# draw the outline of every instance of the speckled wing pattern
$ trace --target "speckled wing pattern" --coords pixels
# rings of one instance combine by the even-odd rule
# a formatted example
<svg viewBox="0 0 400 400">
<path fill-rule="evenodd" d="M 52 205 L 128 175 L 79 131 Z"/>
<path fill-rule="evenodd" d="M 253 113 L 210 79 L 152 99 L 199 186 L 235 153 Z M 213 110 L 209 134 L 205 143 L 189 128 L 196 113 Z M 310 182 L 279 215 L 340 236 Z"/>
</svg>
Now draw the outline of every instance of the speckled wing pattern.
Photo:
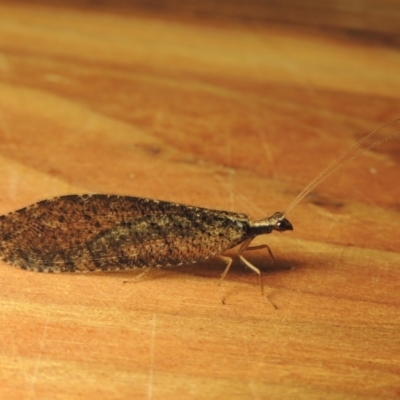
<svg viewBox="0 0 400 400">
<path fill-rule="evenodd" d="M 221 253 L 245 240 L 249 221 L 246 215 L 183 205 L 175 203 L 135 197 L 92 194 L 94 195 L 71 195 L 45 200 L 0 217 L 0 258 L 8 263 L 25 269 L 43 272 L 81 272 L 131 269 L 137 267 L 167 267 L 196 262 Z"/>
</svg>

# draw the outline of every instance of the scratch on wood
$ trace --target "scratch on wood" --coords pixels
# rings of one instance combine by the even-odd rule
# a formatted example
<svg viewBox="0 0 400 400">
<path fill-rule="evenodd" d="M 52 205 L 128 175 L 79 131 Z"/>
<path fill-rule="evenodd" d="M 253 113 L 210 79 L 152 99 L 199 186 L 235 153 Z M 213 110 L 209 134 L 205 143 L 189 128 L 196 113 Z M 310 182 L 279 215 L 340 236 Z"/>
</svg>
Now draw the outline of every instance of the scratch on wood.
<svg viewBox="0 0 400 400">
<path fill-rule="evenodd" d="M 147 399 L 150 400 L 153 398 L 153 394 L 154 374 L 154 364 L 155 350 L 156 342 L 155 344 L 156 330 L 157 323 L 156 319 L 156 315 L 157 314 L 153 313 L 152 320 L 152 328 L 150 346 L 150 362 L 149 377 L 148 384 Z"/>
</svg>

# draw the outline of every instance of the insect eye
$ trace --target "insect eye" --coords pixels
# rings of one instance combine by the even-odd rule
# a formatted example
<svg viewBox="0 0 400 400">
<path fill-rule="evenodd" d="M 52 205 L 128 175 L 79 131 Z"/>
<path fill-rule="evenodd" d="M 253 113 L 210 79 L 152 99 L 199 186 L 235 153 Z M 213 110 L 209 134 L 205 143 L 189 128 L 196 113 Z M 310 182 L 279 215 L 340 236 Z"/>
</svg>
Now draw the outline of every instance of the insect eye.
<svg viewBox="0 0 400 400">
<path fill-rule="evenodd" d="M 293 226 L 292 225 L 287 219 L 282 219 L 284 220 L 279 220 L 275 225 L 275 230 L 283 232 L 283 231 L 292 230 L 293 230 Z"/>
</svg>

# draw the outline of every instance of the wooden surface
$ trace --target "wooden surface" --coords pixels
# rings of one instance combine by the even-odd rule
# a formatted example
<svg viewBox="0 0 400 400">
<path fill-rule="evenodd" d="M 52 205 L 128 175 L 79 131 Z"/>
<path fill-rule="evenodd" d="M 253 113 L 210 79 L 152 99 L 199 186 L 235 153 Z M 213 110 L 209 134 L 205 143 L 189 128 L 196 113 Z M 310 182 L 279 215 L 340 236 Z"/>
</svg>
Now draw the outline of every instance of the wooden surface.
<svg viewBox="0 0 400 400">
<path fill-rule="evenodd" d="M 294 23 L 275 24 L 253 18 L 238 19 L 212 8 L 207 15 L 164 12 L 162 7 L 151 9 L 69 8 L 58 2 L 57 8 L 38 4 L 1 2 L 0 13 L 0 213 L 6 213 L 42 199 L 62 194 L 92 192 L 141 196 L 246 213 L 256 219 L 286 208 L 295 195 L 326 165 L 366 133 L 400 115 L 400 54 L 395 44 L 398 32 L 389 31 L 397 10 L 382 8 L 392 23 L 369 26 L 363 19 L 377 4 L 353 10 L 354 30 L 348 35 L 352 19 L 342 15 L 326 30 Z M 400 398 L 400 187 L 400 138 L 353 162 L 313 192 L 289 214 L 295 231 L 261 237 L 255 243 L 269 243 L 281 268 L 273 267 L 265 251 L 252 252 L 247 257 L 263 270 L 267 293 L 279 309 L 275 310 L 259 292 L 257 277 L 237 261 L 220 288 L 216 285 L 225 265 L 218 259 L 180 269 L 155 271 L 137 283 L 123 284 L 137 273 L 71 275 L 30 273 L 1 263 L 0 268 L 0 399 L 389 399 Z M 382 38 L 382 25 L 392 45 Z M 385 14 L 376 15 L 376 21 L 384 21 Z M 274 9 L 266 7 L 265 12 L 273 15 Z M 400 124 L 384 132 L 399 130 Z"/>
</svg>

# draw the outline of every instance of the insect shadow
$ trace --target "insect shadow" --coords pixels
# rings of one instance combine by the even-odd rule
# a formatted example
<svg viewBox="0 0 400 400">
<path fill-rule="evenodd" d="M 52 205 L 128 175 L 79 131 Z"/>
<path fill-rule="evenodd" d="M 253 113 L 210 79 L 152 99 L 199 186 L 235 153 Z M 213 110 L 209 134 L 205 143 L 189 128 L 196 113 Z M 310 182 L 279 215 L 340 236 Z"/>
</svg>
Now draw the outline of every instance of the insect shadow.
<svg viewBox="0 0 400 400">
<path fill-rule="evenodd" d="M 253 271 L 241 262 L 239 258 L 235 257 L 235 249 L 225 254 L 233 259 L 228 276 L 221 280 L 225 265 L 223 261 L 218 257 L 213 257 L 209 259 L 192 264 L 183 265 L 178 268 L 162 268 L 146 269 L 150 272 L 144 274 L 140 272 L 126 271 L 126 277 L 132 277 L 131 281 L 135 282 L 145 279 L 154 279 L 170 277 L 181 275 L 197 277 L 215 280 L 219 278 L 219 284 L 224 285 L 225 282 L 233 281 L 238 282 L 252 283 L 256 284 L 256 277 Z M 267 277 L 277 273 L 288 272 L 294 269 L 298 270 L 307 266 L 307 262 L 294 258 L 279 259 L 274 262 L 260 250 L 257 254 L 248 255 L 246 252 L 246 257 L 253 265 L 257 265 L 261 272 L 263 281 L 269 279 Z M 168 274 L 173 270 L 173 275 Z M 105 277 L 109 273 L 104 273 Z"/>
</svg>

